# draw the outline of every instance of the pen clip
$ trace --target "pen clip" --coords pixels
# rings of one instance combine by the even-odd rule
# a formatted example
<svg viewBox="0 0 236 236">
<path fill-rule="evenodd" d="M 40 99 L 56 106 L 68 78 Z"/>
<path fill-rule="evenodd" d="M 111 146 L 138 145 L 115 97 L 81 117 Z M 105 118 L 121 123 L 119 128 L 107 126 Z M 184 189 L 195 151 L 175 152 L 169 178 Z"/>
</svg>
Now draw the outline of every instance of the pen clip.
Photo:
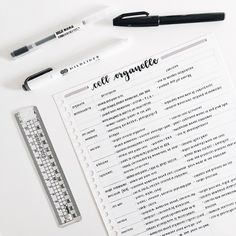
<svg viewBox="0 0 236 236">
<path fill-rule="evenodd" d="M 141 11 L 137 12 L 125 13 L 118 16 L 113 19 L 113 25 L 116 26 L 128 26 L 128 24 L 127 20 L 131 20 L 132 21 L 139 18 L 140 17 L 146 17 L 150 14 L 148 12 L 144 11 Z M 133 17 L 134 16 L 136 17 Z"/>
<path fill-rule="evenodd" d="M 125 13 L 120 15 L 113 19 L 116 20 L 121 20 L 127 18 L 133 19 L 137 18 L 138 15 L 139 17 L 144 16 L 148 16 L 149 14 L 148 12 L 144 11 L 141 11 L 137 12 Z M 135 16 L 137 17 L 129 17 L 131 16 Z"/>
<path fill-rule="evenodd" d="M 159 17 L 157 16 L 150 16 L 148 12 L 144 11 L 139 11 L 141 12 L 135 12 L 122 14 L 113 19 L 113 25 L 116 26 L 124 26 L 139 27 L 154 26 L 158 26 L 159 24 Z"/>
</svg>

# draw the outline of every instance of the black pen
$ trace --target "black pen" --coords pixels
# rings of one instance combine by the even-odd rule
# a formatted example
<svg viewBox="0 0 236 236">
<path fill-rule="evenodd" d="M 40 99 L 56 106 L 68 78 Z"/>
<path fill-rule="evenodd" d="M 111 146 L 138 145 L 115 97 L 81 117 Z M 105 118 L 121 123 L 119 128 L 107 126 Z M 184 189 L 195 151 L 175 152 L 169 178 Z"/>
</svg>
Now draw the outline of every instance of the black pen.
<svg viewBox="0 0 236 236">
<path fill-rule="evenodd" d="M 156 15 L 154 16 L 150 16 L 148 12 L 142 11 L 138 12 L 135 12 L 122 14 L 117 17 L 113 19 L 113 25 L 116 26 L 138 27 L 142 27 L 155 26 L 172 24 L 193 23 L 204 22 L 221 21 L 225 19 L 225 13 L 221 12 L 213 13 L 191 14 L 185 15 L 178 15 L 160 16 Z"/>
</svg>

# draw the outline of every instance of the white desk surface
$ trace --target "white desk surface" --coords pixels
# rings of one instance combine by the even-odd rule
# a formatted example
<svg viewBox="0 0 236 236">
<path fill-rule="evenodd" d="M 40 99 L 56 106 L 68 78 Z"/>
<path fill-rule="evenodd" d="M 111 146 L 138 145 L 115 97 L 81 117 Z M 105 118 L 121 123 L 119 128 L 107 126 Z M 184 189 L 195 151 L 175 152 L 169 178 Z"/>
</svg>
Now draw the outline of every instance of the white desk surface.
<svg viewBox="0 0 236 236">
<path fill-rule="evenodd" d="M 130 63 L 154 54 L 207 33 L 214 33 L 218 40 L 233 80 L 236 84 L 236 30 L 236 7 L 235 0 L 200 0 L 196 1 L 182 0 L 150 0 L 146 1 L 134 0 L 103 0 L 99 1 L 91 0 L 43 0 L 39 1 L 33 0 L 0 0 L 0 138 L 1 142 L 0 147 L 0 235 L 7 236 L 91 236 L 103 236 L 107 234 L 102 222 L 79 164 L 77 160 L 56 107 L 52 98 L 52 94 Z M 39 109 L 60 160 L 68 179 L 82 215 L 82 221 L 63 228 L 57 227 L 56 222 L 38 177 L 20 134 L 13 116 L 14 111 L 25 106 L 36 105 Z M 14 61 L 9 58 L 10 51 L 42 37 L 62 27 L 79 19 L 95 9 L 100 4 L 108 4 L 117 9 L 118 14 L 126 12 L 144 10 L 160 15 L 171 14 L 222 11 L 226 11 L 226 20 L 223 22 L 182 25 L 162 26 L 154 28 L 121 28 L 112 26 L 111 20 L 116 14 L 112 14 L 88 29 L 82 32 L 74 34 L 64 39 L 47 44 L 39 50 L 19 59 Z M 86 67 L 68 76 L 67 79 L 44 89 L 33 92 L 26 92 L 21 89 L 21 84 L 27 76 L 42 69 L 62 63 L 77 54 L 81 56 L 101 42 L 114 37 L 128 37 L 132 39 L 132 43 L 126 50 L 103 62 Z"/>
</svg>

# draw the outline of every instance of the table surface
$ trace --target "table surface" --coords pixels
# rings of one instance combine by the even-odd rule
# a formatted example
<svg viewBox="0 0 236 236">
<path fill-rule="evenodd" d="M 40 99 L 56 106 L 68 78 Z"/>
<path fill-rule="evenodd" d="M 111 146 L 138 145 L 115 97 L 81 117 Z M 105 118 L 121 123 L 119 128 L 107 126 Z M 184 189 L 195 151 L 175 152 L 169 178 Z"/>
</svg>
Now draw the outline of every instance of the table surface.
<svg viewBox="0 0 236 236">
<path fill-rule="evenodd" d="M 0 153 L 0 235 L 7 236 L 50 236 L 55 235 L 59 236 L 92 235 L 105 236 L 107 234 L 80 166 L 78 162 L 52 97 L 57 92 L 121 67 L 148 56 L 188 41 L 199 36 L 209 33 L 215 33 L 230 73 L 236 84 L 236 77 L 235 63 L 236 59 L 235 47 L 236 37 L 236 16 L 235 12 L 236 8 L 235 0 L 200 0 L 196 1 L 182 0 L 167 0 L 163 1 L 157 0 L 142 1 L 132 0 L 118 0 L 102 1 L 88 0 L 84 1 L 72 0 L 43 0 L 39 1 L 31 0 L 0 0 L 0 26 L 1 30 L 0 51 L 0 68 L 1 72 L 0 79 L 0 138 L 1 142 Z M 13 114 L 18 109 L 30 105 L 36 105 L 39 109 L 75 197 L 82 215 L 82 221 L 63 228 L 58 228 L 48 201 L 16 124 Z M 84 68 L 79 71 L 69 75 L 67 79 L 44 89 L 32 92 L 26 92 L 21 89 L 22 82 L 29 75 L 47 67 L 58 65 L 75 56 L 81 57 L 106 40 L 119 37 L 130 38 L 132 42 L 126 50 L 117 54 L 111 58 Z M 204 23 L 183 25 L 161 26 L 157 28 L 133 28 L 113 27 L 110 20 L 118 14 L 125 12 L 145 10 L 158 15 L 222 11 L 226 11 L 226 18 L 225 22 Z M 60 40 L 47 44 L 40 49 L 26 56 L 12 61 L 9 54 L 12 50 L 41 38 L 68 24 L 75 22 L 98 9 L 102 5 L 110 5 L 115 12 L 109 14 L 103 19 L 87 29 Z"/>
</svg>

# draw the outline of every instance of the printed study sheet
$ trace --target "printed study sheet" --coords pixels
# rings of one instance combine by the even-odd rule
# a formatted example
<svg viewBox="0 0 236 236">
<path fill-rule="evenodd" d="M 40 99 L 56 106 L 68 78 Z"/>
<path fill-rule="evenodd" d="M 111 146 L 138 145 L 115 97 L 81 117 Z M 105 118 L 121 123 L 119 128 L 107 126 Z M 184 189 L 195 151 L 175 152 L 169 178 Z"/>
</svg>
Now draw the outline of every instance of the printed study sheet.
<svg viewBox="0 0 236 236">
<path fill-rule="evenodd" d="M 161 236 L 181 236 L 185 235 L 198 236 L 236 236 L 236 112 L 235 108 L 236 93 L 220 55 L 214 37 L 210 35 L 196 39 L 177 47 L 149 57 L 112 72 L 103 75 L 55 95 L 54 98 L 80 163 L 84 171 L 109 235 L 138 236 L 156 235 Z"/>
</svg>

